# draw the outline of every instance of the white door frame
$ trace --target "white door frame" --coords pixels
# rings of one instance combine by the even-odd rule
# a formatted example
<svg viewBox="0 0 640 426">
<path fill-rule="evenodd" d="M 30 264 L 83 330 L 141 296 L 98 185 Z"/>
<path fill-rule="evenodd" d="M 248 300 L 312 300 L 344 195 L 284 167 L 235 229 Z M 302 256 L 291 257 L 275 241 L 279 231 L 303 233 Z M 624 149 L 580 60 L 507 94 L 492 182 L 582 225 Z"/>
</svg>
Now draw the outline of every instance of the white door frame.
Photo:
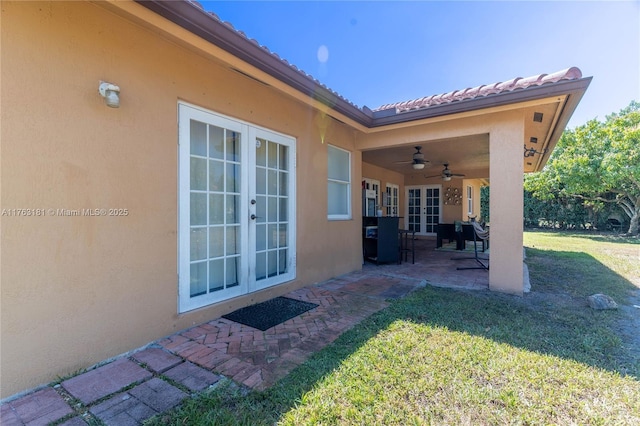
<svg viewBox="0 0 640 426">
<path fill-rule="evenodd" d="M 409 194 L 411 190 L 418 190 L 420 203 L 418 217 L 419 215 L 419 229 L 416 229 L 416 235 L 427 236 L 436 236 L 435 224 L 442 222 L 442 214 L 443 210 L 442 199 L 442 184 L 432 184 L 428 185 L 415 185 L 405 186 L 405 228 L 409 229 L 414 223 L 412 219 L 412 210 L 409 208 L 412 207 L 414 212 L 417 206 L 410 206 L 410 199 Z M 427 200 L 427 189 L 438 189 L 437 222 L 435 223 L 431 223 L 433 229 L 429 232 L 426 219 L 428 211 Z"/>
<path fill-rule="evenodd" d="M 249 129 L 250 162 L 253 166 L 249 176 L 250 182 L 256 183 L 249 186 L 249 194 L 250 202 L 249 206 L 252 225 L 249 229 L 249 245 L 251 252 L 249 259 L 249 293 L 295 279 L 296 273 L 296 205 L 295 201 L 296 187 L 295 180 L 296 164 L 296 146 L 294 138 L 254 126 Z M 280 173 L 285 175 L 287 194 L 280 194 L 270 198 L 284 201 L 287 205 L 287 220 L 274 220 L 260 216 L 266 214 L 270 216 L 269 207 L 258 212 L 258 203 L 253 203 L 253 200 L 258 200 L 267 194 L 258 194 L 256 181 L 256 171 L 258 167 L 256 159 L 256 153 L 258 146 L 258 138 L 286 147 L 288 151 L 288 172 Z M 261 279 L 257 279 L 257 228 L 263 224 L 268 227 L 276 227 L 278 235 L 278 244 L 280 244 L 280 226 L 285 226 L 288 230 L 285 237 L 287 271 Z M 275 208 L 279 211 L 280 205 Z M 252 220 L 253 214 L 257 217 Z"/>
<path fill-rule="evenodd" d="M 179 130 L 178 141 L 178 312 L 182 313 L 288 281 L 293 280 L 296 275 L 296 237 L 295 138 L 257 127 L 180 101 L 178 107 Z M 286 270 L 262 280 L 256 280 L 256 244 L 257 206 L 250 201 L 256 199 L 256 140 L 259 137 L 287 146 L 289 169 L 285 175 L 288 196 L 282 198 L 288 210 L 285 235 L 286 255 Z M 225 162 L 224 167 L 227 174 L 227 167 L 239 167 L 240 192 L 227 192 L 227 188 L 212 194 L 209 189 L 201 191 L 191 189 L 191 161 L 206 160 L 208 164 L 216 160 L 191 153 L 191 124 L 192 120 L 233 132 L 240 139 L 239 160 Z M 240 266 L 236 269 L 235 281 L 239 284 L 227 286 L 225 277 L 225 288 L 215 291 L 210 288 L 209 273 L 212 261 L 216 262 L 218 258 L 210 258 L 211 242 L 216 241 L 210 235 L 211 225 L 209 221 L 203 226 L 191 224 L 191 193 L 204 193 L 209 204 L 209 198 L 220 194 L 226 198 L 237 196 L 239 209 L 236 215 L 238 223 L 232 222 L 230 226 L 224 224 L 225 234 L 229 234 L 228 228 L 239 228 L 239 255 L 227 255 L 227 240 L 221 241 L 224 248 L 223 261 L 226 269 L 228 258 Z M 206 275 L 207 285 L 204 294 L 191 295 L 191 272 L 192 264 L 207 263 Z M 206 229 L 205 233 L 207 237 L 205 260 L 191 260 L 192 232 L 201 228 Z M 229 275 L 229 271 L 225 269 L 225 274 Z M 213 166 L 206 165 L 206 170 Z"/>
</svg>

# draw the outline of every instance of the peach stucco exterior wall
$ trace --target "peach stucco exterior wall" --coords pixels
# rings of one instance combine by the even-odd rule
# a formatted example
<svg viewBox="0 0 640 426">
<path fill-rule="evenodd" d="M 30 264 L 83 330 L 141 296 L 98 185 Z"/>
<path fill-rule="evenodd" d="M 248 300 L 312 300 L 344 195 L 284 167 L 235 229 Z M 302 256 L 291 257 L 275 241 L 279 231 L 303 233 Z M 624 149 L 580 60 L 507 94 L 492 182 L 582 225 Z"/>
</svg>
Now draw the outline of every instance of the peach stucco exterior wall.
<svg viewBox="0 0 640 426">
<path fill-rule="evenodd" d="M 523 270 L 523 181 L 524 169 L 522 159 L 522 147 L 513 141 L 520 141 L 524 139 L 524 123 L 522 111 L 514 111 L 509 114 L 502 115 L 500 120 L 496 121 L 490 133 L 490 149 L 491 189 L 490 204 L 491 226 L 490 230 L 491 242 L 490 290 L 522 295 L 524 275 Z"/>
<path fill-rule="evenodd" d="M 238 307 L 269 298 L 361 267 L 360 230 L 360 193 L 352 193 L 354 220 L 327 221 L 327 143 L 352 151 L 352 177 L 356 182 L 361 176 L 361 156 L 355 149 L 356 131 L 271 88 L 226 68 L 213 58 L 202 56 L 95 4 L 86 2 L 1 2 L 2 108 L 1 205 L 2 209 L 43 209 L 43 215 L 1 217 L 1 398 L 47 382 L 198 323 L 215 318 Z M 178 316 L 177 311 L 177 133 L 177 105 L 180 100 L 297 138 L 297 279 L 293 282 Z M 117 110 L 106 107 L 97 91 L 99 79 L 121 86 L 121 106 Z M 85 209 L 127 209 L 127 216 L 83 217 L 60 216 L 61 209 Z M 323 142 L 317 123 L 322 122 Z"/>
</svg>

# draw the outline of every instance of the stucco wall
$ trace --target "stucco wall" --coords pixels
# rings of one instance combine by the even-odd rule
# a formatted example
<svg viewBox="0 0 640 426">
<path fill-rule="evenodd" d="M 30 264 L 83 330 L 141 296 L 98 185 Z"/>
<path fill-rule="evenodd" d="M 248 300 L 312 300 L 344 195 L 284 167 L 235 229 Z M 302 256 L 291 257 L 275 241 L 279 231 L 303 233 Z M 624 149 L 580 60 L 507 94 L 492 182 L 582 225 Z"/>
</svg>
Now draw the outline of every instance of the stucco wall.
<svg viewBox="0 0 640 426">
<path fill-rule="evenodd" d="M 523 111 L 515 111 L 504 115 L 496 122 L 490 136 L 491 150 L 491 188 L 490 205 L 491 227 L 491 248 L 492 256 L 490 273 L 490 290 L 499 291 L 519 295 L 523 295 L 523 257 L 521 248 L 523 244 L 523 164 L 521 160 L 522 151 L 513 141 L 522 140 L 524 136 Z"/>
<path fill-rule="evenodd" d="M 1 217 L 1 364 L 2 398 L 86 367 L 192 325 L 215 318 L 238 307 L 359 268 L 361 264 L 360 220 L 356 213 L 351 221 L 326 221 L 327 142 L 354 151 L 356 134 L 338 122 L 326 117 L 324 144 L 319 135 L 317 112 L 268 87 L 163 38 L 94 4 L 83 2 L 1 2 L 2 107 L 1 205 L 2 209 L 43 209 L 44 214 L 28 217 L 12 215 Z M 180 316 L 177 312 L 177 102 L 181 100 L 297 138 L 297 281 Z M 107 108 L 97 92 L 99 79 L 121 86 L 121 108 Z M 127 216 L 86 217 L 61 216 L 61 209 L 86 209 L 127 209 Z M 360 154 L 353 152 L 353 180 L 360 179 Z M 360 194 L 353 193 L 353 212 L 360 212 Z"/>
<path fill-rule="evenodd" d="M 443 197 L 445 197 L 447 189 L 451 187 L 451 191 L 457 190 L 460 195 L 459 204 L 443 204 L 443 223 L 452 223 L 456 221 L 465 220 L 467 219 L 464 192 L 466 188 L 462 183 L 463 181 L 459 179 L 453 179 L 449 182 L 445 182 L 438 178 L 438 183 L 442 184 L 442 189 Z"/>
</svg>

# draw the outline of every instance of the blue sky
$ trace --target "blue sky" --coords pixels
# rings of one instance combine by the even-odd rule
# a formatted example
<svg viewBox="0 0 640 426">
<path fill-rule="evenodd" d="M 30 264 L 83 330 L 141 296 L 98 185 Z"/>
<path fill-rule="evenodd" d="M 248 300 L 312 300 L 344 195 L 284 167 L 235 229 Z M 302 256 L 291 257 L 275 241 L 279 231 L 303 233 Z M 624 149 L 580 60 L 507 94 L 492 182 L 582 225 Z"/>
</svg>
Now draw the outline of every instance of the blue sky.
<svg viewBox="0 0 640 426">
<path fill-rule="evenodd" d="M 631 100 L 640 100 L 640 1 L 614 1 L 517 2 L 503 1 L 448 2 L 428 1 L 321 1 L 201 1 L 204 7 L 316 79 L 354 104 L 374 108 L 386 104 L 522 77 L 558 71 L 573 66 L 580 68 L 585 77 L 592 75 L 594 79 L 568 125 L 573 128 L 595 118 L 600 119 L 627 106 Z"/>
</svg>

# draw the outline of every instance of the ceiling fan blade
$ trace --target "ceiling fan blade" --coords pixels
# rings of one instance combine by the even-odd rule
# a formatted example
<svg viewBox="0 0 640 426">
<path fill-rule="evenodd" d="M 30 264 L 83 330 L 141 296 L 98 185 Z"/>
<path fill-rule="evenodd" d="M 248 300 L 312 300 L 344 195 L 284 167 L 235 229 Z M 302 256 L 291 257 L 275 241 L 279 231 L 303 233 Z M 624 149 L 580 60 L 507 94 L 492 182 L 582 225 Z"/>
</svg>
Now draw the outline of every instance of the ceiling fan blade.
<svg viewBox="0 0 640 426">
<path fill-rule="evenodd" d="M 424 176 L 426 179 L 438 177 L 442 177 L 442 175 L 440 174 L 436 175 L 430 176 Z"/>
<path fill-rule="evenodd" d="M 422 147 L 420 146 L 416 146 L 415 149 L 416 150 L 412 155 L 412 159 L 410 160 L 394 161 L 393 164 L 407 164 L 416 165 L 420 164 L 423 165 L 427 165 L 431 163 L 427 160 L 426 160 L 424 155 L 421 151 Z"/>
</svg>

